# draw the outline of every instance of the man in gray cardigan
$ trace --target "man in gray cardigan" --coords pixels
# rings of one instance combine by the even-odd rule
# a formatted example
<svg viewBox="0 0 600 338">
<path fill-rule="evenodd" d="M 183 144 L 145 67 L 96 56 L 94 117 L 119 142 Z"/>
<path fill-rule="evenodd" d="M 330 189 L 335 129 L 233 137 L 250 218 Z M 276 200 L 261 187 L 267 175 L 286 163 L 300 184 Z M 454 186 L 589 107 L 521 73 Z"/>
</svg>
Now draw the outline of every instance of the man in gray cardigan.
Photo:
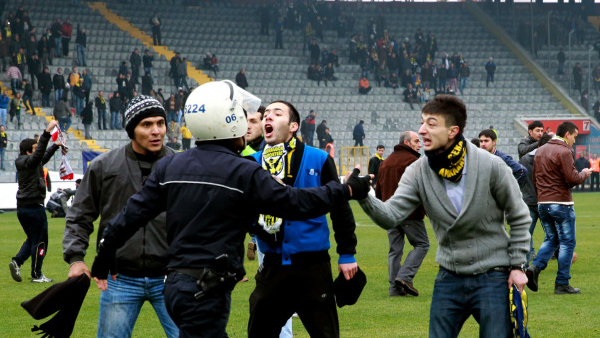
<svg viewBox="0 0 600 338">
<path fill-rule="evenodd" d="M 422 123 L 419 133 L 422 138 L 426 156 L 422 157 L 407 168 L 399 183 L 398 188 L 389 200 L 383 202 L 371 195 L 360 201 L 360 205 L 376 224 L 385 229 L 391 229 L 400 223 L 422 204 L 430 220 L 439 246 L 435 258 L 440 267 L 435 283 L 430 314 L 429 337 L 457 337 L 463 324 L 469 316 L 473 315 L 480 325 L 480 337 L 512 337 L 509 313 L 506 309 L 509 301 L 509 289 L 514 283 L 521 292 L 528 279 L 523 270 L 529 248 L 530 236 L 528 230 L 531 220 L 527 207 L 521 197 L 519 187 L 508 166 L 498 157 L 475 147 L 462 136 L 466 122 L 466 107 L 462 101 L 454 96 L 439 95 L 422 109 Z M 505 216 L 510 229 L 508 234 L 504 222 Z"/>
</svg>

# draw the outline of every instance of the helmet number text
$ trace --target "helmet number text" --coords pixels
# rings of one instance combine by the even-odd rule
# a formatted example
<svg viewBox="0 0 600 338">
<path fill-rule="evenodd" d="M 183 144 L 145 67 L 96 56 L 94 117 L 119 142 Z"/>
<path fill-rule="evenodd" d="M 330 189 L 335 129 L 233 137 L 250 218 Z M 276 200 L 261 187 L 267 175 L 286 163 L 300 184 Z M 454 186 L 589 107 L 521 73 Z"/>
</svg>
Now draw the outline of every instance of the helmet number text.
<svg viewBox="0 0 600 338">
<path fill-rule="evenodd" d="M 236 119 L 237 119 L 235 114 L 230 115 L 232 116 L 226 116 L 225 121 L 227 122 L 225 123 L 230 123 L 234 121 L 236 121 Z"/>
<path fill-rule="evenodd" d="M 184 113 L 189 114 L 201 112 L 204 113 L 205 111 L 205 106 L 204 104 L 200 105 L 196 104 L 188 104 L 190 105 L 186 105 L 185 108 Z"/>
</svg>

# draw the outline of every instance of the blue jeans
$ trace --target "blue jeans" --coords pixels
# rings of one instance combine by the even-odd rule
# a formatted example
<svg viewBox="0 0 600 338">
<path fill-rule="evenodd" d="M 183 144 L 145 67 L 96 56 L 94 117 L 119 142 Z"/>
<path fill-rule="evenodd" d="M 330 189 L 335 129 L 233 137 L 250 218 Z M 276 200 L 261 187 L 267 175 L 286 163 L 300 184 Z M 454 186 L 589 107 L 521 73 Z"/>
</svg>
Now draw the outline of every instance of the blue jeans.
<svg viewBox="0 0 600 338">
<path fill-rule="evenodd" d="M 0 115 L 1 125 L 4 125 L 6 128 L 6 120 L 7 112 L 7 108 L 0 108 Z"/>
<path fill-rule="evenodd" d="M 72 123 L 70 115 L 65 117 L 62 117 L 58 119 L 59 121 L 59 128 L 60 130 L 65 132 L 68 131 L 68 130 Z"/>
<path fill-rule="evenodd" d="M 460 80 L 460 91 L 462 95 L 463 91 L 467 86 L 468 81 L 468 77 L 461 77 Z"/>
<path fill-rule="evenodd" d="M 14 259 L 20 267 L 31 256 L 31 278 L 39 278 L 42 274 L 42 264 L 47 252 L 48 244 L 48 225 L 46 211 L 42 205 L 37 207 L 21 208 L 17 208 L 17 217 L 27 237 Z"/>
<path fill-rule="evenodd" d="M 61 37 L 57 37 L 59 38 L 55 38 L 55 46 L 56 46 L 54 50 L 55 57 L 60 57 L 61 55 Z"/>
<path fill-rule="evenodd" d="M 15 95 L 17 90 L 17 88 L 19 85 L 20 80 L 17 78 L 12 78 L 11 81 L 11 90 L 13 95 Z"/>
<path fill-rule="evenodd" d="M 76 99 L 76 112 L 77 116 L 81 116 L 81 113 L 85 107 L 86 102 L 85 101 L 85 97 L 82 98 L 78 97 Z"/>
<path fill-rule="evenodd" d="M 554 252 L 558 249 L 558 270 L 555 282 L 557 284 L 569 284 L 571 263 L 576 241 L 575 213 L 573 205 L 547 204 L 539 204 L 538 207 L 540 220 L 545 233 L 544 241 L 539 249 L 537 257 L 533 263 L 541 270 L 545 269 Z"/>
<path fill-rule="evenodd" d="M 0 147 L 0 168 L 1 170 L 5 170 L 4 161 L 5 157 L 5 153 L 6 149 L 4 148 Z"/>
<path fill-rule="evenodd" d="M 434 286 L 430 313 L 429 338 L 452 338 L 457 337 L 465 321 L 472 315 L 480 325 L 479 338 L 504 338 L 513 337 L 508 307 L 509 291 L 507 282 L 508 278 L 508 272 L 492 271 L 475 275 L 457 275 L 444 268 L 440 267 Z"/>
<path fill-rule="evenodd" d="M 86 48 L 83 46 L 78 44 L 77 47 L 77 51 L 78 65 L 81 66 L 86 66 Z"/>
<path fill-rule="evenodd" d="M 114 282 L 108 275 L 108 290 L 101 292 L 97 336 L 99 338 L 105 338 L 112 337 L 117 338 L 130 337 L 141 308 L 145 301 L 149 301 L 154 309 L 161 324 L 168 338 L 175 338 L 179 336 L 179 331 L 175 324 L 168 314 L 166 309 L 163 295 L 164 283 L 164 277 L 156 278 L 135 278 L 126 276 L 119 274 Z"/>
<path fill-rule="evenodd" d="M 119 120 L 119 112 L 111 112 L 111 116 L 110 127 L 111 130 L 118 129 L 120 129 Z"/>
<path fill-rule="evenodd" d="M 101 129 L 107 130 L 106 123 L 106 110 L 104 110 L 98 109 L 98 130 L 103 130 Z"/>
<path fill-rule="evenodd" d="M 42 93 L 42 107 L 50 107 L 50 94 L 48 93 Z"/>
<path fill-rule="evenodd" d="M 63 96 L 63 94 L 64 90 L 62 89 L 56 89 L 55 92 L 55 103 L 57 103 Z"/>
<path fill-rule="evenodd" d="M 167 118 L 167 124 L 174 120 L 177 121 L 177 112 L 175 111 L 168 111 Z"/>
</svg>

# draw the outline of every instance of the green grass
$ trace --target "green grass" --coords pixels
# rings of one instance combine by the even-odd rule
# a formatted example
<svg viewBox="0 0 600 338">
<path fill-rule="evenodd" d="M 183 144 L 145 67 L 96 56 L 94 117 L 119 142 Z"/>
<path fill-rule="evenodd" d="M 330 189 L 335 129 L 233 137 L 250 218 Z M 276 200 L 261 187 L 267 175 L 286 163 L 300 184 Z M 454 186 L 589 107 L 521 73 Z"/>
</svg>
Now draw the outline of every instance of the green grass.
<svg viewBox="0 0 600 338">
<path fill-rule="evenodd" d="M 338 310 L 342 337 L 427 337 L 429 316 L 433 283 L 438 268 L 435 262 L 436 242 L 430 227 L 428 229 L 431 241 L 431 248 L 415 280 L 415 285 L 421 292 L 420 297 L 388 297 L 387 268 L 388 241 L 385 231 L 374 225 L 354 201 L 352 205 L 357 223 L 358 249 L 357 261 L 368 277 L 368 283 L 358 303 Z M 600 337 L 600 306 L 600 282 L 600 233 L 598 193 L 575 194 L 577 222 L 577 246 L 578 260 L 571 270 L 572 276 L 571 284 L 582 289 L 582 295 L 553 295 L 553 285 L 557 268 L 556 261 L 551 261 L 548 268 L 540 275 L 540 292 L 528 292 L 529 298 L 530 332 L 533 337 Z M 14 212 L 0 215 L 0 249 L 3 265 L 0 269 L 0 305 L 1 310 L 0 337 L 34 337 L 30 330 L 33 325 L 41 323 L 32 319 L 20 306 L 21 302 L 31 298 L 49 286 L 25 282 L 17 283 L 12 280 L 7 266 L 25 237 Z M 233 292 L 231 315 L 227 331 L 231 337 L 245 337 L 248 317 L 248 298 L 254 286 L 254 277 L 257 267 L 256 261 L 250 261 L 246 263 L 248 282 L 239 284 Z M 64 219 L 49 219 L 49 250 L 44 265 L 44 274 L 58 281 L 66 279 L 69 267 L 62 259 L 61 239 L 64 227 Z M 97 323 L 99 291 L 93 284 L 80 312 L 73 336 L 78 338 L 95 337 Z M 165 337 L 150 304 L 145 304 L 134 331 L 134 337 Z M 471 318 L 464 326 L 461 337 L 478 337 L 478 324 Z M 295 337 L 308 337 L 299 319 L 293 320 Z M 538 248 L 543 239 L 543 232 L 539 223 L 533 238 Z M 29 276 L 29 260 L 24 266 L 23 277 Z M 90 266 L 94 255 L 88 255 L 87 261 Z M 335 257 L 335 249 L 330 252 Z"/>
</svg>

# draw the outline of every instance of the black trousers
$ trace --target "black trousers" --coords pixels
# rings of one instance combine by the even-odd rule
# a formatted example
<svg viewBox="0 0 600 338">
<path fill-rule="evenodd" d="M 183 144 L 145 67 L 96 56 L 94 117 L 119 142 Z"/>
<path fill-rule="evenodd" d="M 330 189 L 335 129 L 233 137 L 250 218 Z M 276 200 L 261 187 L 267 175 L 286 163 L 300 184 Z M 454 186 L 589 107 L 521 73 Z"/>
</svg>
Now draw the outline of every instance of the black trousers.
<svg viewBox="0 0 600 338">
<path fill-rule="evenodd" d="M 310 337 L 315 338 L 323 337 L 339 338 L 339 324 L 333 291 L 333 283 L 330 260 L 295 266 L 282 266 L 280 257 L 278 262 L 270 262 L 267 254 L 263 266 L 256 276 L 256 287 L 250 297 L 250 317 L 248 327 L 248 338 L 278 338 L 282 328 L 290 317 L 296 312 L 301 320 Z"/>
<path fill-rule="evenodd" d="M 38 207 L 22 208 L 17 208 L 17 217 L 27 237 L 14 259 L 20 267 L 30 256 L 31 258 L 31 278 L 40 278 L 42 274 L 42 266 L 46 253 L 48 245 L 48 225 L 45 207 L 39 206 Z"/>
<path fill-rule="evenodd" d="M 200 291 L 196 283 L 196 279 L 187 275 L 175 272 L 170 272 L 165 283 L 164 292 L 165 303 L 168 313 L 179 329 L 179 338 L 208 338 L 225 337 L 225 331 L 229 316 L 231 301 L 231 292 L 226 292 L 214 295 L 206 296 L 198 301 L 193 295 Z"/>
<path fill-rule="evenodd" d="M 600 173 L 596 172 L 592 172 L 591 176 L 590 185 L 590 191 L 596 191 L 600 190 Z M 595 185 L 595 189 L 594 187 Z"/>
</svg>

